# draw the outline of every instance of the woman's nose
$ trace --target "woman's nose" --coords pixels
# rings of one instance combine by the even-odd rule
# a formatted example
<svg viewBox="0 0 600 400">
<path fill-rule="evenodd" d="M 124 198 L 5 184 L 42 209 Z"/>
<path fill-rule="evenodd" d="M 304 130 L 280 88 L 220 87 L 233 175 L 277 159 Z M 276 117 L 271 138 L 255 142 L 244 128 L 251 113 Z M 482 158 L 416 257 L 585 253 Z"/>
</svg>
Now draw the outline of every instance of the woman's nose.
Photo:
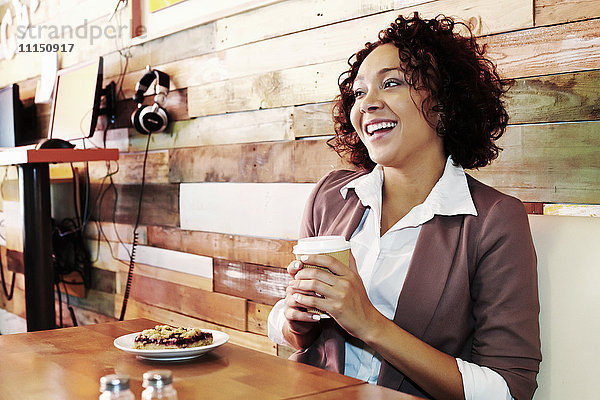
<svg viewBox="0 0 600 400">
<path fill-rule="evenodd" d="M 382 102 L 375 92 L 371 91 L 366 94 L 363 98 L 360 107 L 360 111 L 363 113 L 372 112 L 379 109 L 383 107 L 383 103 Z"/>
</svg>

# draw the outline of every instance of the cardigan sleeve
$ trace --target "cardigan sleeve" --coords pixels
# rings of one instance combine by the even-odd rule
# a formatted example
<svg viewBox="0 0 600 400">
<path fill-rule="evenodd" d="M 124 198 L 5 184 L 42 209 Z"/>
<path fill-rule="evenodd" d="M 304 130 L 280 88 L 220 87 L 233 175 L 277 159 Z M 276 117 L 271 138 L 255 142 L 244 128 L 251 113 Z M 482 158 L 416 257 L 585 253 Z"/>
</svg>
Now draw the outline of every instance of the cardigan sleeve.
<svg viewBox="0 0 600 400">
<path fill-rule="evenodd" d="M 477 267 L 472 281 L 473 313 L 476 323 L 472 347 L 472 361 L 480 365 L 489 367 L 500 374 L 506 381 L 514 398 L 518 400 L 531 399 L 537 386 L 536 379 L 541 359 L 539 327 L 539 308 L 537 274 L 537 261 L 526 212 L 521 202 L 514 198 L 505 196 L 492 206 L 486 217 L 480 233 L 477 249 Z"/>
</svg>

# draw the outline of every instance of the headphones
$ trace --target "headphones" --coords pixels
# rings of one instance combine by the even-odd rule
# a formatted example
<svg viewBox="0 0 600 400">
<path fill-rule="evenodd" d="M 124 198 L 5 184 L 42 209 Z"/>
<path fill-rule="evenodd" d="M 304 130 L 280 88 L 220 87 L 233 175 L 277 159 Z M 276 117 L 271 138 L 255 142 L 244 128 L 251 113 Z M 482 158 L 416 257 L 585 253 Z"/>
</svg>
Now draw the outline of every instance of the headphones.
<svg viewBox="0 0 600 400">
<path fill-rule="evenodd" d="M 133 98 L 138 105 L 137 109 L 131 116 L 132 123 L 138 132 L 148 135 L 152 133 L 164 131 L 168 123 L 168 115 L 164 107 L 170 84 L 170 80 L 169 75 L 161 71 L 152 69 L 148 66 L 148 70 L 136 85 L 136 92 Z M 142 104 L 144 100 L 144 94 L 156 79 L 154 105 L 150 106 Z"/>
</svg>

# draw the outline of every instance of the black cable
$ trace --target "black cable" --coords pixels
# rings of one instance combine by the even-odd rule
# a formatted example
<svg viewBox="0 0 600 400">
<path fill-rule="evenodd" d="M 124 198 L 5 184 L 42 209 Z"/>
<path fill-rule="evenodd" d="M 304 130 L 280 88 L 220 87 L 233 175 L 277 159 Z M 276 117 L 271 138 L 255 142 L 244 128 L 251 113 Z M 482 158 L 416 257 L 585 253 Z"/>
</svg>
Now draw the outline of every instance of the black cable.
<svg viewBox="0 0 600 400">
<path fill-rule="evenodd" d="M 0 274 L 2 282 L 2 287 L 5 295 L 9 301 L 12 300 L 14 294 L 15 282 L 16 274 L 17 273 L 13 272 L 11 285 L 10 292 L 8 290 L 6 286 L 6 284 L 3 267 L 1 260 L 0 261 Z"/>
<path fill-rule="evenodd" d="M 63 280 L 63 286 L 65 290 L 65 295 L 67 303 L 67 307 L 69 311 L 71 317 L 72 323 L 74 327 L 78 326 L 77 320 L 75 315 L 73 307 L 70 304 L 69 296 L 67 292 L 66 286 Z"/>
<path fill-rule="evenodd" d="M 11 285 L 10 292 L 8 290 L 6 286 L 6 282 L 4 274 L 4 268 L 0 259 L 0 276 L 2 281 L 2 285 L 3 291 L 8 301 L 12 300 L 14 293 L 16 274 L 17 273 L 13 272 Z M 3 185 L 6 178 L 8 174 L 8 167 L 6 167 L 4 175 L 0 184 L 0 196 L 4 199 L 3 189 Z"/>
<path fill-rule="evenodd" d="M 113 181 L 112 176 L 119 172 L 119 165 L 117 161 L 117 170 L 113 172 L 110 171 L 110 161 L 107 161 L 107 174 L 103 179 L 99 190 L 99 194 L 97 200 L 96 209 L 101 210 L 102 203 L 107 192 L 112 189 L 114 193 L 112 220 L 113 226 L 116 226 L 116 209 L 118 198 L 118 191 Z M 115 44 L 116 50 L 121 57 L 125 58 L 125 66 L 123 67 L 121 63 L 121 58 L 119 58 L 119 62 L 121 69 L 119 77 L 116 84 L 118 88 L 116 95 L 117 98 L 125 99 L 125 96 L 123 92 L 123 86 L 125 77 L 128 67 L 131 55 L 129 52 L 125 53 L 119 46 L 116 35 L 115 37 Z M 97 242 L 98 255 L 99 254 L 100 244 L 100 234 L 109 245 L 111 256 L 114 260 L 122 261 L 113 254 L 112 247 L 102 227 L 102 224 L 96 221 L 97 231 L 98 229 Z M 114 229 L 118 242 L 126 249 L 125 245 L 119 234 L 117 228 Z M 106 145 L 108 125 L 103 134 L 103 143 L 105 149 Z M 106 178 L 108 178 L 110 183 L 103 192 L 103 188 Z M 120 13 L 115 13 L 117 19 L 120 23 Z M 97 220 L 101 220 L 100 215 L 99 215 Z"/>
<path fill-rule="evenodd" d="M 116 211 L 119 197 L 119 193 L 112 177 L 114 175 L 119 171 L 118 162 L 116 171 L 106 175 L 102 181 L 100 190 L 101 194 L 98 199 L 98 203 L 97 209 L 101 210 L 101 205 L 104 200 L 104 197 L 111 188 L 114 194 L 111 220 L 118 243 L 127 251 L 128 257 L 130 257 L 130 252 L 127 248 L 116 227 L 117 224 L 116 219 Z M 97 222 L 97 229 L 104 239 L 109 245 L 109 250 L 112 258 L 117 261 L 124 262 L 114 255 L 110 242 L 104 231 L 101 224 Z M 107 177 L 109 179 L 109 183 L 105 190 L 102 188 Z M 99 249 L 100 236 L 97 236 L 97 248 Z M 101 215 L 99 214 L 97 219 L 101 220 Z"/>
<path fill-rule="evenodd" d="M 63 326 L 62 307 L 62 301 L 60 289 L 58 282 L 55 282 L 57 297 L 58 295 L 59 313 L 59 327 L 61 328 L 65 327 Z"/>
<path fill-rule="evenodd" d="M 129 252 L 129 265 L 127 281 L 123 301 L 121 312 L 119 320 L 123 321 L 126 311 L 127 303 L 130 291 L 135 259 L 135 251 L 137 244 L 138 236 L 137 229 L 139 224 L 145 179 L 147 157 L 151 135 L 148 135 L 148 140 L 146 146 L 143 167 L 142 180 L 139 197 L 136 221 L 133 232 L 132 247 L 131 252 Z M 123 86 L 131 55 L 129 49 L 125 53 L 118 45 L 115 37 L 115 42 L 118 52 L 125 60 L 125 65 L 121 72 L 120 78 L 117 82 L 118 87 L 117 98 L 120 94 L 124 100 Z M 109 178 L 110 183 L 108 188 L 112 187 L 115 194 L 112 221 L 114 226 L 116 226 L 115 216 L 116 214 L 116 207 L 118 196 L 118 192 L 111 175 Z M 125 247 L 116 229 L 115 232 L 119 243 Z M 120 25 L 120 14 L 116 13 L 117 20 Z M 104 137 L 104 143 L 106 147 L 106 134 Z M 100 230 L 106 239 L 103 231 L 100 225 Z M 113 259 L 112 247 L 109 246 Z M 121 64 L 121 57 L 119 60 Z"/>
<path fill-rule="evenodd" d="M 124 320 L 126 309 L 132 281 L 135 262 L 135 249 L 137 245 L 137 241 L 138 235 L 137 230 L 139 225 L 142 207 L 143 193 L 145 183 L 146 167 L 150 141 L 151 137 L 149 133 L 146 145 L 143 164 L 142 174 L 142 178 L 139 196 L 137 215 L 133 233 L 133 240 L 128 273 L 126 285 L 120 317 L 120 321 Z"/>
</svg>

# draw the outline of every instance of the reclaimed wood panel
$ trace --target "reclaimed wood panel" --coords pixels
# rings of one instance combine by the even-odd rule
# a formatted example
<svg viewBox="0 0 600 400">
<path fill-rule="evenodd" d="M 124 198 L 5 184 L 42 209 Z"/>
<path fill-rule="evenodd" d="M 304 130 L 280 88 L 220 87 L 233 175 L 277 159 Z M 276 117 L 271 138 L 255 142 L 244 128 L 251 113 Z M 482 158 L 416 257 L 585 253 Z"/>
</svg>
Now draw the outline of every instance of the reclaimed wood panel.
<svg viewBox="0 0 600 400">
<path fill-rule="evenodd" d="M 194 288 L 201 289 L 207 291 L 213 291 L 213 283 L 212 278 L 201 277 L 201 276 L 174 271 L 147 265 L 136 262 L 134 268 L 134 275 L 139 275 L 155 279 L 158 281 L 165 281 Z M 116 273 L 116 293 L 124 294 L 128 275 L 129 267 L 128 265 L 123 265 L 123 269 Z"/>
<path fill-rule="evenodd" d="M 7 249 L 19 251 L 23 252 L 23 237 L 22 233 L 23 227 L 23 218 L 20 203 L 19 201 L 7 201 L 6 198 L 3 203 L 4 228 L 5 240 Z"/>
<path fill-rule="evenodd" d="M 133 225 L 105 222 L 92 221 L 92 222 L 86 225 L 86 229 L 83 235 L 88 239 L 94 239 L 103 241 L 116 242 L 132 243 L 133 239 L 133 231 L 134 227 Z M 144 245 L 147 244 L 147 229 L 145 225 L 140 225 L 137 230 L 138 238 L 136 243 Z"/>
<path fill-rule="evenodd" d="M 543 207 L 543 214 L 546 215 L 574 216 L 597 217 L 600 217 L 600 205 L 567 204 L 545 204 Z"/>
<path fill-rule="evenodd" d="M 16 250 L 10 249 L 7 245 L 6 250 L 6 266 L 10 271 L 17 272 L 23 274 L 24 272 L 24 264 L 23 253 L 22 249 Z"/>
<path fill-rule="evenodd" d="M 506 106 L 510 116 L 510 123 L 533 123 L 567 121 L 595 120 L 600 119 L 600 70 L 554 75 L 517 79 L 515 85 L 507 92 Z"/>
<path fill-rule="evenodd" d="M 92 137 L 88 139 L 89 147 L 110 148 L 115 148 L 119 150 L 120 156 L 124 153 L 129 152 L 129 130 L 126 128 L 121 128 L 117 129 L 108 129 L 105 136 L 103 131 L 96 131 Z"/>
<path fill-rule="evenodd" d="M 209 279 L 213 279 L 213 262 L 212 258 L 194 254 L 165 249 L 149 246 L 137 245 L 135 251 L 135 262 L 155 267 L 197 276 Z M 129 262 L 132 245 L 126 244 L 118 247 L 118 256 L 121 260 Z"/>
<path fill-rule="evenodd" d="M 158 281 L 138 274 L 132 282 L 131 291 L 131 298 L 137 301 L 178 312 L 190 316 L 245 331 L 247 326 L 246 307 L 246 300 L 218 293 L 211 292 L 163 281 Z"/>
<path fill-rule="evenodd" d="M 286 270 L 262 265 L 219 259 L 214 259 L 214 291 L 217 292 L 250 300 L 255 302 L 269 305 L 273 305 L 279 300 L 285 296 L 285 290 L 291 278 Z"/>
<path fill-rule="evenodd" d="M 297 140 L 295 143 L 295 159 L 294 157 L 295 173 L 294 182 L 316 182 L 322 177 L 333 170 L 340 169 L 346 169 L 355 170 L 356 168 L 338 156 L 338 154 L 326 144 L 327 139 L 321 140 L 314 140 L 309 139 L 305 140 Z"/>
<path fill-rule="evenodd" d="M 595 18 L 600 16 L 600 3 L 595 0 L 570 0 L 566 1 L 546 0 L 534 0 L 535 20 L 535 26 L 548 25 L 586 19 Z"/>
<path fill-rule="evenodd" d="M 206 146 L 169 150 L 169 181 L 173 183 L 180 182 L 294 182 L 294 141 L 286 141 L 284 142 L 241 144 L 234 144 L 215 146 Z"/>
<path fill-rule="evenodd" d="M 540 215 L 544 214 L 544 203 L 534 202 L 526 202 L 522 204 L 525 206 L 525 207 L 527 214 L 535 214 Z"/>
<path fill-rule="evenodd" d="M 139 184 L 142 180 L 142 169 L 144 161 L 144 152 L 137 152 L 133 153 L 120 153 L 118 162 L 90 162 L 90 181 L 94 183 L 100 183 L 109 184 L 108 174 L 111 173 L 112 181 L 116 184 Z M 168 177 L 169 171 L 169 153 L 165 150 L 149 151 L 147 156 L 146 167 L 145 182 L 156 184 L 169 183 Z"/>
<path fill-rule="evenodd" d="M 209 82 L 230 79 L 272 71 L 281 70 L 336 60 L 345 60 L 366 42 L 375 40 L 379 31 L 389 25 L 398 15 L 399 11 L 391 11 L 367 16 L 300 32 L 260 41 L 158 66 L 161 70 L 177 78 L 177 88 L 201 85 Z M 487 0 L 467 1 L 444 0 L 403 9 L 404 13 L 420 12 L 426 16 L 434 16 L 439 14 L 458 15 L 473 22 L 484 21 L 474 27 L 477 34 L 488 34 L 529 27 L 533 25 L 531 0 L 510 0 L 510 4 Z M 139 72 L 133 72 L 126 75 L 124 80 L 126 88 L 133 88 L 138 78 Z M 321 46 L 314 46 L 315 42 L 325 44 Z"/>
<path fill-rule="evenodd" d="M 237 330 L 221 325 L 212 323 L 175 312 L 153 305 L 146 304 L 129 299 L 126 314 L 126 319 L 143 318 L 149 318 L 163 322 L 174 326 L 195 327 L 218 330 L 227 333 L 230 337 L 230 342 L 234 344 L 253 349 L 270 354 L 276 355 L 276 346 L 272 341 L 263 335 Z M 118 301 L 122 304 L 122 296 L 116 295 Z M 120 314 L 120 307 L 115 312 L 116 315 Z"/>
<path fill-rule="evenodd" d="M 61 284 L 61 291 L 65 291 L 68 295 L 76 297 L 86 297 L 86 288 L 83 279 L 80 274 L 76 272 L 73 272 L 69 274 L 62 277 L 67 283 Z"/>
<path fill-rule="evenodd" d="M 600 204 L 600 137 L 597 133 L 600 129 L 600 121 L 593 122 L 548 124 L 511 126 L 499 141 L 499 145 L 504 148 L 498 159 L 489 166 L 478 171 L 469 171 L 473 176 L 500 190 L 514 195 L 523 201 L 548 203 L 561 202 L 592 204 Z"/>
<path fill-rule="evenodd" d="M 296 350 L 290 347 L 282 345 L 277 345 L 277 356 L 282 358 L 289 359 L 289 358 L 292 354 L 296 352 Z"/>
<path fill-rule="evenodd" d="M 122 244 L 115 242 L 111 242 L 91 240 L 87 240 L 87 244 L 94 267 L 108 271 L 116 272 L 121 271 L 124 267 L 128 265 L 128 262 L 122 261 L 118 258 L 118 248 Z"/>
<path fill-rule="evenodd" d="M 343 168 L 352 169 L 349 164 L 345 163 L 332 149 L 328 147 L 325 140 L 303 140 L 295 141 L 268 143 L 238 144 L 218 146 L 208 146 L 171 150 L 169 160 L 169 180 L 174 183 L 179 182 L 287 182 L 296 183 L 315 182 L 321 177 L 332 170 Z"/>
<path fill-rule="evenodd" d="M 11 300 L 7 300 L 6 296 L 2 293 L 0 296 L 0 308 L 5 310 L 20 317 L 24 318 L 26 317 L 25 296 L 24 289 L 20 288 L 15 285 L 13 296 Z"/>
<path fill-rule="evenodd" d="M 90 325 L 107 322 L 115 321 L 115 318 L 110 315 L 103 314 L 90 310 L 71 305 L 73 309 L 78 326 Z M 69 310 L 64 300 L 62 304 L 63 310 L 62 309 L 63 317 L 63 327 L 71 327 L 73 324 Z M 60 327 L 60 318 L 58 301 L 56 301 L 55 306 L 56 324 Z"/>
<path fill-rule="evenodd" d="M 95 290 L 110 293 L 114 293 L 115 289 L 115 275 L 112 271 L 91 267 L 91 276 L 90 287 Z M 21 251 L 6 249 L 6 256 L 5 260 L 7 269 L 11 271 L 16 272 L 22 275 L 24 273 L 23 254 Z M 71 295 L 77 297 L 86 297 L 87 289 L 81 284 L 76 283 L 70 284 L 61 282 L 60 289 L 62 291 L 66 290 Z M 77 271 L 61 277 L 66 282 L 83 282 L 81 275 Z"/>
<path fill-rule="evenodd" d="M 325 103 L 310 104 L 294 107 L 294 118 L 293 131 L 296 138 L 300 138 L 314 136 L 320 136 L 333 135 L 334 133 L 332 117 L 332 102 L 327 102 Z"/>
<path fill-rule="evenodd" d="M 234 143 L 244 143 L 266 141 L 289 140 L 294 137 L 291 131 L 292 111 L 291 107 L 280 108 L 219 115 L 202 117 L 184 121 L 177 121 L 169 125 L 163 133 L 156 133 L 151 136 L 150 149 L 154 150 L 163 149 L 209 145 L 216 145 Z M 148 136 L 133 132 L 130 143 L 130 150 L 135 151 L 145 150 Z"/>
<path fill-rule="evenodd" d="M 76 272 L 71 273 L 61 277 L 66 282 L 61 282 L 61 291 L 66 290 L 68 294 L 77 297 L 85 297 L 87 290 L 83 284 L 83 279 L 80 274 Z M 114 283 L 111 285 L 111 275 L 112 277 L 112 281 L 114 281 L 114 274 L 106 276 L 107 271 L 100 270 L 92 267 L 91 278 L 92 276 L 91 287 L 95 289 L 99 289 L 106 292 L 114 292 Z M 6 250 L 6 265 L 8 270 L 22 274 L 24 273 L 23 253 L 20 251 L 10 250 Z"/>
<path fill-rule="evenodd" d="M 10 251 L 4 246 L 0 246 L 0 255 L 1 263 L 6 281 L 6 287 L 10 292 L 10 284 L 11 286 L 14 274 L 15 278 L 15 288 L 19 288 L 20 290 L 24 290 L 25 284 L 22 263 L 22 253 L 18 253 L 21 255 L 21 263 L 20 268 L 11 268 L 9 261 L 10 257 Z M 4 295 L 3 290 L 0 294 L 0 297 Z"/>
<path fill-rule="evenodd" d="M 9 178 L 2 180 L 0 195 L 4 202 L 14 202 L 18 203 L 20 199 L 19 194 L 20 189 L 19 186 L 19 182 L 15 175 L 13 179 L 9 179 Z M 5 173 L 9 173 L 10 168 L 5 169 Z"/>
<path fill-rule="evenodd" d="M 331 100 L 338 91 L 337 81 L 340 73 L 347 69 L 347 63 L 343 61 L 336 61 L 326 63 L 299 67 L 277 71 L 272 71 L 257 75 L 216 82 L 210 82 L 204 85 L 191 87 L 188 90 L 189 115 L 193 117 L 248 110 L 253 110 L 311 103 Z"/>
<path fill-rule="evenodd" d="M 591 20 L 538 28 L 522 30 L 505 34 L 483 37 L 479 42 L 488 46 L 488 56 L 498 64 L 498 69 L 503 76 L 513 78 L 586 70 L 597 69 L 600 64 L 600 19 Z"/>
<path fill-rule="evenodd" d="M 215 38 L 216 50 L 220 50 L 301 31 L 339 22 L 345 20 L 390 10 L 396 7 L 419 4 L 429 0 L 406 0 L 402 1 L 384 0 L 365 0 L 358 2 L 350 2 L 343 0 L 289 0 L 278 2 L 270 6 L 235 15 L 215 21 Z"/>
<path fill-rule="evenodd" d="M 273 306 L 253 302 L 249 301 L 247 305 L 248 309 L 248 331 L 251 332 L 266 336 L 268 332 L 267 331 L 267 322 L 268 316 Z"/>
<path fill-rule="evenodd" d="M 287 239 L 297 239 L 301 218 L 306 200 L 314 184 L 280 183 L 181 183 L 180 188 L 180 200 L 181 228 L 185 229 L 226 233 L 245 236 L 251 236 Z"/>
<path fill-rule="evenodd" d="M 82 298 L 67 295 L 69 299 L 70 304 L 80 308 L 111 316 L 113 315 L 115 304 L 115 300 L 114 293 L 108 293 L 97 290 L 91 289 L 87 291 L 86 297 Z M 63 288 L 61 286 L 62 300 L 66 302 Z"/>
<path fill-rule="evenodd" d="M 243 262 L 274 266 L 281 268 L 287 268 L 289 262 L 293 259 L 292 250 L 295 241 L 234 235 L 218 233 L 186 230 L 157 226 L 148 226 L 148 244 L 154 246 L 190 253 Z"/>
<path fill-rule="evenodd" d="M 144 189 L 140 222 L 144 225 L 155 224 L 169 226 L 179 226 L 179 186 L 172 184 L 145 184 Z M 134 224 L 136 219 L 138 209 L 140 184 L 133 185 L 115 185 L 118 196 L 115 207 L 115 194 L 113 190 L 107 191 L 98 207 L 93 210 L 92 218 L 99 221 L 114 221 L 119 223 Z M 100 191 L 100 184 L 92 183 L 90 189 L 92 199 L 97 199 Z"/>
</svg>

